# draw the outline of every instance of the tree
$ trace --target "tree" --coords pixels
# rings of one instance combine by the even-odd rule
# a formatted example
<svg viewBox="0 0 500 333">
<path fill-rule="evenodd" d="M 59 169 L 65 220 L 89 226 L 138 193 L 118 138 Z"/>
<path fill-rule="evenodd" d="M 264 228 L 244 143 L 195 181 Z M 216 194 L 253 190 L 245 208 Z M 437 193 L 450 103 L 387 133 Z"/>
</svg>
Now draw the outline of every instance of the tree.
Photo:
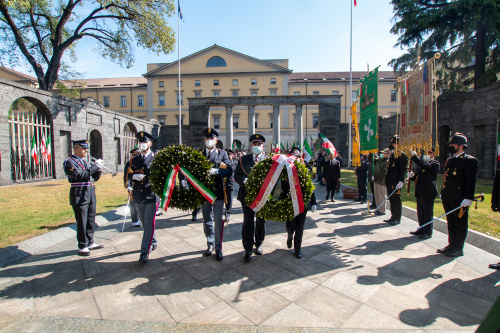
<svg viewBox="0 0 500 333">
<path fill-rule="evenodd" d="M 442 85 L 446 86 L 451 90 L 463 90 L 473 84 L 475 88 L 489 85 L 497 81 L 497 76 L 500 71 L 500 0 L 391 0 L 394 10 L 394 19 L 395 23 L 390 32 L 399 36 L 396 45 L 409 52 L 398 58 L 392 59 L 389 63 L 399 75 L 413 66 L 419 57 L 425 60 L 431 59 L 437 51 L 441 53 L 439 76 Z"/>
<path fill-rule="evenodd" d="M 40 89 L 51 91 L 59 78 L 71 78 L 73 74 L 69 63 L 76 60 L 76 45 L 84 38 L 94 40 L 97 45 L 96 52 L 126 68 L 130 68 L 134 62 L 133 41 L 139 46 L 158 54 L 172 52 L 175 44 L 174 31 L 167 24 L 166 17 L 171 17 L 174 12 L 173 0 L 4 0 L 0 0 L 0 62 L 8 62 L 11 67 L 23 60 L 27 61 L 36 74 Z M 62 59 L 65 52 L 69 57 L 69 62 Z"/>
</svg>

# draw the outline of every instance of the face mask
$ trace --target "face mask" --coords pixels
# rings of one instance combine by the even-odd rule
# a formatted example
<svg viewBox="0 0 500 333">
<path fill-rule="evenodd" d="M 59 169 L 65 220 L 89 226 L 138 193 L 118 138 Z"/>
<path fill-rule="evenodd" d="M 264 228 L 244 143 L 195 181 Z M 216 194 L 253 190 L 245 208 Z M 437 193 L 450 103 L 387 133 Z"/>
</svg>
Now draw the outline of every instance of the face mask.
<svg viewBox="0 0 500 333">
<path fill-rule="evenodd" d="M 380 159 L 384 158 L 384 154 L 379 154 L 379 158 L 382 158 Z"/>
<path fill-rule="evenodd" d="M 454 154 L 457 152 L 457 148 L 453 146 L 448 146 L 448 152 Z"/>
<path fill-rule="evenodd" d="M 423 161 L 426 162 L 430 160 L 430 156 L 423 156 Z"/>
<path fill-rule="evenodd" d="M 394 146 L 391 144 L 390 146 L 389 144 L 389 149 L 392 150 L 394 150 Z"/>
<path fill-rule="evenodd" d="M 212 149 L 215 145 L 216 144 L 215 140 L 210 139 L 206 141 L 205 140 L 206 147 L 210 149 Z"/>
<path fill-rule="evenodd" d="M 262 153 L 262 147 L 260 146 L 254 146 L 253 145 L 252 150 L 255 155 L 258 155 Z"/>
<path fill-rule="evenodd" d="M 142 152 L 143 150 L 143 152 L 148 150 L 149 146 L 148 143 L 140 143 L 139 147 Z"/>
</svg>

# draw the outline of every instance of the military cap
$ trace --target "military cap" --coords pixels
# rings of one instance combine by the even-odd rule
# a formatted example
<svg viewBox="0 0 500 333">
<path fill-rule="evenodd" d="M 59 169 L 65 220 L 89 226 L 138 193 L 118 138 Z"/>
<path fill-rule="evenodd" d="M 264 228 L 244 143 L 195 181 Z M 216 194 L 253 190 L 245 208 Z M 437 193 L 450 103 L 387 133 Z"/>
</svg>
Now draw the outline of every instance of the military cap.
<svg viewBox="0 0 500 333">
<path fill-rule="evenodd" d="M 132 148 L 134 149 L 130 150 L 130 154 L 133 154 L 135 152 L 139 152 L 140 151 L 139 148 L 135 147 L 137 148 Z"/>
<path fill-rule="evenodd" d="M 227 154 L 234 154 L 234 151 L 230 149 L 226 149 Z"/>
<path fill-rule="evenodd" d="M 391 139 L 390 143 L 392 144 L 397 143 L 395 144 L 399 144 L 400 139 L 398 135 L 396 135 L 392 138 Z"/>
<path fill-rule="evenodd" d="M 203 133 L 204 134 L 206 138 L 217 138 L 219 135 L 219 133 L 214 129 L 210 127 L 208 128 L 206 128 Z"/>
<path fill-rule="evenodd" d="M 455 144 L 462 145 L 466 147 L 468 147 L 467 142 L 467 137 L 462 133 L 456 132 L 454 136 L 451 139 L 448 144 Z"/>
<path fill-rule="evenodd" d="M 84 139 L 86 140 L 72 140 L 73 147 L 74 146 L 79 146 L 83 148 L 89 148 L 89 144 L 88 140 Z"/>
<path fill-rule="evenodd" d="M 435 151 L 435 148 L 432 148 L 428 150 L 427 153 L 433 153 L 434 155 Z"/>
<path fill-rule="evenodd" d="M 153 136 L 150 134 L 144 131 L 141 131 L 136 134 L 136 138 L 137 138 L 139 142 L 146 142 L 151 141 L 153 140 Z"/>
<path fill-rule="evenodd" d="M 290 155 L 299 155 L 300 157 L 300 148 L 296 147 L 292 147 L 289 152 Z"/>
<path fill-rule="evenodd" d="M 259 134 L 252 134 L 254 135 L 250 136 L 250 142 L 265 142 L 265 140 L 264 136 L 263 136 Z"/>
</svg>

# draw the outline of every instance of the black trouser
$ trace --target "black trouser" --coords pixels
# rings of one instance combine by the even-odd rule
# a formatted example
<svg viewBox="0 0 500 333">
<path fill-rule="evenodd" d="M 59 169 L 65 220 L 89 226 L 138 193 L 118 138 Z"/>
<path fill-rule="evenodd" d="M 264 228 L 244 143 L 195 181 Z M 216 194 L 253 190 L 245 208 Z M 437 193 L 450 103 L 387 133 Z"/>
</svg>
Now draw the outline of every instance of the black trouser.
<svg viewBox="0 0 500 333">
<path fill-rule="evenodd" d="M 402 204 L 400 194 L 401 196 L 401 189 L 399 189 L 393 193 L 389 198 L 391 214 L 391 220 L 401 221 L 402 211 Z M 395 187 L 391 186 L 386 186 L 388 195 L 394 191 Z"/>
<path fill-rule="evenodd" d="M 367 200 L 367 181 L 365 176 L 358 176 L 357 178 L 358 190 L 358 194 L 359 192 L 358 198 L 364 201 L 365 200 Z"/>
<path fill-rule="evenodd" d="M 419 226 L 421 226 L 426 223 L 431 221 L 433 218 L 433 208 L 435 197 L 429 196 L 419 196 L 416 198 L 417 202 L 417 214 L 418 218 Z M 419 230 L 419 234 L 425 234 L 430 236 L 433 232 L 433 225 L 432 223 Z"/>
<path fill-rule="evenodd" d="M 329 197 L 331 192 L 332 199 L 334 197 L 336 189 L 338 179 L 336 178 L 334 179 L 326 179 L 326 185 L 327 197 Z"/>
<path fill-rule="evenodd" d="M 134 222 L 138 222 L 138 216 L 135 204 L 132 200 L 129 204 L 130 211 L 131 217 L 131 222 L 136 223 Z"/>
<path fill-rule="evenodd" d="M 372 205 L 377 206 L 375 199 L 375 195 L 373 194 L 375 194 L 374 189 L 374 183 L 372 180 L 370 183 L 370 187 L 372 195 Z"/>
<path fill-rule="evenodd" d="M 464 212 L 461 218 L 459 216 L 459 212 L 462 210 L 460 209 L 448 215 L 447 214 L 449 244 L 453 250 L 457 250 L 459 251 L 463 250 L 464 245 L 468 230 L 468 209 L 464 210 Z M 456 202 L 446 201 L 446 199 L 442 199 L 443 207 L 446 213 L 450 211 L 461 205 L 461 201 Z"/>
<path fill-rule="evenodd" d="M 96 202 L 80 205 L 72 205 L 77 223 L 77 237 L 78 245 L 79 249 L 82 249 L 93 244 L 94 227 L 96 211 Z"/>
<path fill-rule="evenodd" d="M 193 209 L 192 213 L 192 217 L 195 218 L 196 218 L 198 213 L 200 212 L 200 208 L 202 207 L 195 207 L 197 208 Z"/>
<path fill-rule="evenodd" d="M 254 222 L 255 212 L 250 208 L 242 203 L 244 217 L 242 227 L 242 241 L 245 251 L 252 251 L 254 243 L 256 247 L 260 246 L 263 242 L 265 237 L 265 220 L 256 216 L 255 227 Z M 255 233 L 255 239 L 253 238 Z"/>
<path fill-rule="evenodd" d="M 291 230 L 292 234 L 294 234 L 294 247 L 295 251 L 300 251 L 301 247 L 302 240 L 307 211 L 303 211 L 305 212 L 298 214 L 293 220 L 288 220 L 286 223 L 286 228 Z"/>
<path fill-rule="evenodd" d="M 227 215 L 230 215 L 231 213 L 232 206 L 233 202 L 233 195 L 234 189 L 229 187 L 226 187 L 227 204 L 226 202 L 225 205 Z"/>
</svg>

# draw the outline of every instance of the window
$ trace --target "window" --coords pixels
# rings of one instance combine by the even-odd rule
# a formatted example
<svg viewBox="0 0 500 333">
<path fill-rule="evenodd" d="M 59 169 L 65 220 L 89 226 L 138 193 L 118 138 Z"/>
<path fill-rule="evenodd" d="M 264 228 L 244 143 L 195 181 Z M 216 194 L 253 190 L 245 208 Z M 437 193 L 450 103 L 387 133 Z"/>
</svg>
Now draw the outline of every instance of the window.
<svg viewBox="0 0 500 333">
<path fill-rule="evenodd" d="M 319 122 L 319 116 L 317 115 L 313 115 L 313 128 L 318 128 Z"/>
<path fill-rule="evenodd" d="M 276 78 L 271 78 L 270 80 L 270 84 L 273 85 L 277 84 L 276 83 Z"/>
<path fill-rule="evenodd" d="M 207 61 L 206 67 L 225 67 L 227 66 L 225 60 L 222 58 L 218 56 L 214 56 Z"/>
<path fill-rule="evenodd" d="M 339 95 L 339 91 L 337 90 L 333 90 L 332 93 L 332 95 Z"/>
<path fill-rule="evenodd" d="M 238 97 L 239 95 L 239 89 L 232 89 L 232 96 L 234 97 Z"/>
<path fill-rule="evenodd" d="M 195 86 L 201 86 L 201 81 L 199 80 L 195 80 Z"/>
<path fill-rule="evenodd" d="M 137 100 L 138 107 L 139 106 L 144 106 L 144 96 L 142 95 L 138 95 Z"/>
<path fill-rule="evenodd" d="M 183 102 L 183 91 L 181 91 L 180 94 L 180 103 L 182 106 Z M 177 90 L 176 95 L 176 101 L 177 99 L 176 105 L 179 105 L 179 93 Z"/>
<path fill-rule="evenodd" d="M 300 95 L 300 91 L 294 91 L 294 95 Z"/>
<path fill-rule="evenodd" d="M 178 80 L 177 82 L 177 87 L 182 87 L 182 81 L 180 81 L 180 85 Z"/>
<path fill-rule="evenodd" d="M 313 91 L 313 95 L 320 95 L 320 92 L 318 91 Z"/>
<path fill-rule="evenodd" d="M 179 117 L 180 116 L 176 115 L 176 120 L 178 126 L 179 124 Z M 181 119 L 181 125 L 184 125 L 183 120 L 184 120 L 184 116 L 182 116 Z"/>
<path fill-rule="evenodd" d="M 233 79 L 232 82 L 233 87 L 234 86 L 238 86 L 238 79 Z"/>
<path fill-rule="evenodd" d="M 213 118 L 213 125 L 214 129 L 219 129 L 220 127 L 220 115 L 214 115 Z"/>
<path fill-rule="evenodd" d="M 213 97 L 220 97 L 220 90 L 213 90 Z"/>
<path fill-rule="evenodd" d="M 255 78 L 251 79 L 251 85 L 257 85 L 257 80 L 258 79 Z"/>
<path fill-rule="evenodd" d="M 251 92 L 251 96 L 257 96 L 257 94 L 258 90 L 256 89 L 252 89 Z"/>
<path fill-rule="evenodd" d="M 110 103 L 109 100 L 109 96 L 104 96 L 103 100 L 104 106 L 105 107 L 109 107 Z"/>
<path fill-rule="evenodd" d="M 165 125 L 166 120 L 166 116 L 162 115 L 163 116 L 158 116 L 158 120 L 160 125 Z"/>
<path fill-rule="evenodd" d="M 233 115 L 233 127 L 234 129 L 238 129 L 239 127 L 239 115 L 235 115 L 234 117 Z"/>
<path fill-rule="evenodd" d="M 270 96 L 276 96 L 277 94 L 277 89 L 270 89 Z"/>
<path fill-rule="evenodd" d="M 194 97 L 197 98 L 201 98 L 202 96 L 201 95 L 201 91 L 194 91 Z"/>
<path fill-rule="evenodd" d="M 159 87 L 164 87 L 164 81 L 159 81 Z"/>
<path fill-rule="evenodd" d="M 391 90 L 391 102 L 396 101 L 397 101 L 397 97 L 396 90 Z"/>
<path fill-rule="evenodd" d="M 158 105 L 160 106 L 164 106 L 165 104 L 165 97 L 164 93 L 160 93 L 159 95 L 158 93 Z"/>
<path fill-rule="evenodd" d="M 273 115 L 271 114 L 269 114 L 270 120 L 270 128 L 273 128 Z"/>
<path fill-rule="evenodd" d="M 122 107 L 126 107 L 127 105 L 127 97 L 125 96 L 120 96 L 120 106 Z"/>
<path fill-rule="evenodd" d="M 218 80 L 214 80 L 214 86 L 219 86 L 219 80 L 217 79 Z"/>
<path fill-rule="evenodd" d="M 258 128 L 258 114 L 255 114 L 255 128 Z"/>
</svg>

